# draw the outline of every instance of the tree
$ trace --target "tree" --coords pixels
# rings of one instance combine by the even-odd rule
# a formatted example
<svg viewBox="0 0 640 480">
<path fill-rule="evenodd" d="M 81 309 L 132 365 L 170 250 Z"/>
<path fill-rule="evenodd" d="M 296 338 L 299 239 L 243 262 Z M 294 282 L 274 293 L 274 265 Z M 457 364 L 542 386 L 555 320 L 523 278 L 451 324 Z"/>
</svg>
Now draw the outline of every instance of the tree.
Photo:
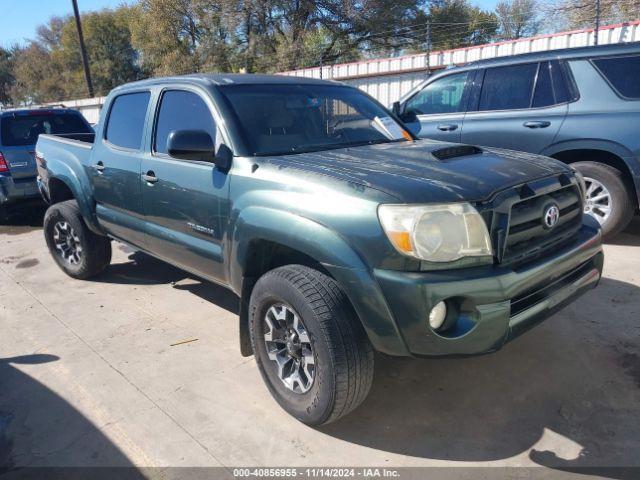
<svg viewBox="0 0 640 480">
<path fill-rule="evenodd" d="M 141 0 L 138 6 L 141 12 L 138 23 L 133 26 L 133 43 L 141 52 L 142 65 L 155 74 L 182 73 L 197 71 L 223 71 L 272 72 L 322 63 L 350 60 L 358 57 L 361 50 L 395 49 L 407 25 L 412 25 L 428 0 L 152 0 Z"/>
<path fill-rule="evenodd" d="M 477 7 L 471 6 L 467 0 L 439 0 L 432 3 L 427 19 L 431 22 L 432 49 L 436 50 L 454 48 L 485 43 L 493 39 L 498 28 L 497 18 L 494 13 L 485 11 Z"/>
<path fill-rule="evenodd" d="M 13 71 L 14 67 L 14 57 L 12 49 L 8 50 L 0 47 L 0 105 L 7 105 L 11 103 L 11 97 L 10 95 L 11 89 L 15 82 Z"/>
<path fill-rule="evenodd" d="M 595 26 L 596 12 L 596 0 L 563 0 L 555 9 L 554 15 L 551 16 L 554 22 L 563 24 L 567 28 L 591 28 Z M 601 24 L 614 23 L 622 22 L 637 19 L 640 15 L 640 0 L 600 0 L 600 18 Z"/>
<path fill-rule="evenodd" d="M 25 104 L 40 103 L 59 100 L 66 98 L 66 93 L 62 79 L 62 67 L 52 59 L 50 52 L 39 43 L 32 41 L 26 46 L 15 49 L 13 53 L 13 73 L 15 81 L 11 88 L 11 99 L 14 104 Z"/>
<path fill-rule="evenodd" d="M 82 15 L 82 20 L 84 37 L 89 59 L 89 66 L 96 93 L 104 95 L 118 85 L 141 78 L 141 72 L 137 63 L 138 55 L 131 42 L 130 22 L 135 15 L 135 9 L 124 6 L 114 10 L 103 10 Z M 63 79 L 67 95 L 72 97 L 85 96 L 87 92 L 80 53 L 80 49 L 76 26 L 70 16 L 65 21 L 57 37 L 58 43 L 51 48 L 51 55 L 63 68 Z"/>
<path fill-rule="evenodd" d="M 538 17 L 538 6 L 536 0 L 502 0 L 497 5 L 495 9 L 499 24 L 500 37 L 504 39 L 516 39 L 529 36 L 533 36 L 539 32 L 541 23 Z"/>
<path fill-rule="evenodd" d="M 157 75 L 179 74 L 197 72 L 200 64 L 197 57 L 197 48 L 201 35 L 201 30 L 197 16 L 200 10 L 196 10 L 194 0 L 142 0 L 133 8 L 138 12 L 131 24 L 133 46 L 140 51 L 140 57 L 142 68 L 151 73 Z"/>
</svg>

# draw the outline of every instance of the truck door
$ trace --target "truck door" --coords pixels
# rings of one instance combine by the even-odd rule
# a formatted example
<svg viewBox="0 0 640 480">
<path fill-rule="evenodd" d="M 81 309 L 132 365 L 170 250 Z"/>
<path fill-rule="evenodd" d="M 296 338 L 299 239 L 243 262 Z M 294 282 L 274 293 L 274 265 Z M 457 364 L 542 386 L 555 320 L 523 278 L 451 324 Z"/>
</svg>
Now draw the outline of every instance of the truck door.
<svg viewBox="0 0 640 480">
<path fill-rule="evenodd" d="M 118 95 L 111 102 L 101 137 L 95 141 L 91 164 L 89 169 L 96 203 L 96 213 L 101 224 L 114 236 L 122 239 L 135 246 L 144 247 L 145 233 L 145 224 L 141 192 L 140 170 L 143 153 L 142 148 L 150 96 L 149 90 Z"/>
<path fill-rule="evenodd" d="M 558 62 L 549 62 L 531 63 L 491 68 L 479 73 L 482 80 L 471 99 L 469 108 L 465 117 L 461 140 L 464 143 L 497 147 L 536 153 L 540 153 L 553 142 L 567 113 L 568 94 Z"/>
<path fill-rule="evenodd" d="M 224 279 L 222 251 L 222 241 L 229 209 L 228 202 L 229 184 L 227 175 L 210 162 L 183 160 L 170 157 L 167 153 L 167 140 L 170 132 L 178 130 L 203 130 L 210 134 L 216 145 L 221 141 L 212 112 L 213 105 L 209 97 L 200 91 L 180 88 L 162 90 L 159 97 L 155 124 L 149 150 L 142 163 L 142 195 L 147 224 L 148 250 L 155 255 L 209 279 L 216 280 Z"/>
<path fill-rule="evenodd" d="M 473 76 L 474 71 L 466 71 L 439 77 L 433 80 L 403 103 L 401 117 L 411 131 L 418 137 L 459 143 L 463 120 L 465 116 L 466 100 L 466 93 L 469 89 L 470 80 Z"/>
</svg>

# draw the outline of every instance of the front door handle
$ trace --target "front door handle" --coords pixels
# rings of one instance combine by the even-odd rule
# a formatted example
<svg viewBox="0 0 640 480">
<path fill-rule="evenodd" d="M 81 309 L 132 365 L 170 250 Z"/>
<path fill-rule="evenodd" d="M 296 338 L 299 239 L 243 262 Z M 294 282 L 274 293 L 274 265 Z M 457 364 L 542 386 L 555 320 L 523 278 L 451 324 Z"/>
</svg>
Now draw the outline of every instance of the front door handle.
<svg viewBox="0 0 640 480">
<path fill-rule="evenodd" d="M 522 126 L 533 129 L 540 128 L 545 128 L 550 126 L 552 122 L 546 121 L 529 121 L 522 124 L 524 125 Z"/>
<path fill-rule="evenodd" d="M 442 131 L 453 131 L 457 129 L 459 125 L 455 124 L 440 124 L 442 125 L 438 125 L 437 128 Z"/>
<path fill-rule="evenodd" d="M 94 166 L 95 170 L 99 172 L 103 172 L 105 168 L 103 163 L 102 161 L 98 161 Z"/>
<path fill-rule="evenodd" d="M 143 180 L 149 183 L 156 183 L 158 180 L 158 178 L 156 177 L 154 172 L 150 170 L 145 174 L 142 175 Z"/>
</svg>

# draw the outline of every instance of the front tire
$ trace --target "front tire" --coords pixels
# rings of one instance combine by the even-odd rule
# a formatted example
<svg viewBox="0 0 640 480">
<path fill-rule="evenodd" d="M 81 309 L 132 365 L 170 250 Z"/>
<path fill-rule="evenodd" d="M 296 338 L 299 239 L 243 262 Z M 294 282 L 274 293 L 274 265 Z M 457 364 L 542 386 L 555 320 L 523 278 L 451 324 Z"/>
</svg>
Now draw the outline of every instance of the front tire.
<svg viewBox="0 0 640 480">
<path fill-rule="evenodd" d="M 107 237 L 98 235 L 91 231 L 86 225 L 80 213 L 76 200 L 69 200 L 51 206 L 47 209 L 44 219 L 44 232 L 47 245 L 52 256 L 60 268 L 69 276 L 79 279 L 88 279 L 104 271 L 110 263 L 112 253 L 110 241 Z"/>
<path fill-rule="evenodd" d="M 598 162 L 585 161 L 571 164 L 584 176 L 587 189 L 586 196 L 585 213 L 590 214 L 601 224 L 603 236 L 609 240 L 625 228 L 633 218 L 635 207 L 633 195 L 624 180 L 623 173 L 614 167 Z"/>
<path fill-rule="evenodd" d="M 252 346 L 261 375 L 272 395 L 284 410 L 305 424 L 320 425 L 334 421 L 352 411 L 366 398 L 372 383 L 374 367 L 373 349 L 360 322 L 346 296 L 333 279 L 314 269 L 299 265 L 288 265 L 268 272 L 258 280 L 250 297 L 249 317 Z"/>
</svg>

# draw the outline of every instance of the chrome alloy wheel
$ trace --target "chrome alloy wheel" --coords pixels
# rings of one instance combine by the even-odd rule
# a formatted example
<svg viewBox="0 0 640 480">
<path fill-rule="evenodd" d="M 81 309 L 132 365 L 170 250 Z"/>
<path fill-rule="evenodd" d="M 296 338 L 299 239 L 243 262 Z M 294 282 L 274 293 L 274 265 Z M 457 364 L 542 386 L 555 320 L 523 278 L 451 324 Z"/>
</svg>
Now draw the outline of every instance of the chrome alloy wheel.
<svg viewBox="0 0 640 480">
<path fill-rule="evenodd" d="M 55 247 L 62 259 L 70 264 L 77 265 L 80 261 L 82 254 L 82 248 L 79 237 L 69 223 L 65 221 L 59 221 L 54 225 L 53 232 L 53 238 Z"/>
<path fill-rule="evenodd" d="M 278 376 L 287 388 L 293 392 L 302 394 L 308 391 L 313 384 L 315 373 L 315 358 L 307 330 L 296 312 L 290 307 L 283 304 L 275 304 L 269 308 L 265 315 L 264 322 L 265 329 L 264 338 L 267 353 L 270 360 L 276 363 Z"/>
<path fill-rule="evenodd" d="M 588 177 L 584 177 L 586 189 L 584 208 L 584 212 L 592 216 L 602 225 L 609 219 L 612 209 L 612 198 L 610 193 L 606 187 L 599 181 Z"/>
</svg>

